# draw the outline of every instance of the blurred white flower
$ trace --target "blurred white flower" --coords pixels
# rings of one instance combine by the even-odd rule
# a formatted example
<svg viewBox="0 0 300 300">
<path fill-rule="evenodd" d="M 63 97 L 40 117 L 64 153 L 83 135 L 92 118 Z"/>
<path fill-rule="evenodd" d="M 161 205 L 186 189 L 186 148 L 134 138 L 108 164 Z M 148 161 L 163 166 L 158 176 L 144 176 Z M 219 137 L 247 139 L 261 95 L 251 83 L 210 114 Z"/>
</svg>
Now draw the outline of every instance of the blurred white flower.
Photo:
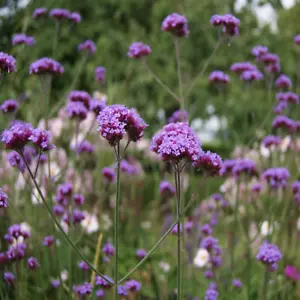
<svg viewBox="0 0 300 300">
<path fill-rule="evenodd" d="M 159 263 L 159 267 L 166 273 L 167 273 L 169 272 L 171 267 L 169 266 L 171 265 L 166 262 L 162 261 Z"/>
<path fill-rule="evenodd" d="M 66 234 L 67 233 L 69 232 L 69 227 L 67 223 L 66 223 L 62 220 L 61 219 L 60 224 Z M 58 227 L 57 230 L 59 230 Z"/>
<path fill-rule="evenodd" d="M 281 140 L 280 148 L 281 152 L 286 152 L 288 149 L 291 143 L 291 138 L 290 136 L 286 136 L 285 138 Z"/>
<path fill-rule="evenodd" d="M 273 225 L 270 225 L 268 221 L 264 221 L 261 225 L 260 230 L 260 234 L 263 236 L 267 236 L 273 232 Z"/>
<path fill-rule="evenodd" d="M 31 231 L 31 227 L 28 223 L 24 222 L 22 222 L 21 224 L 20 222 L 21 231 L 24 231 L 29 232 L 30 235 Z"/>
<path fill-rule="evenodd" d="M 62 281 L 66 281 L 68 278 L 68 271 L 67 270 L 63 270 L 61 273 L 61 279 Z"/>
<path fill-rule="evenodd" d="M 209 263 L 210 255 L 209 253 L 206 249 L 202 248 L 198 249 L 198 250 L 194 259 L 194 265 L 200 268 L 204 267 L 205 266 Z"/>
<path fill-rule="evenodd" d="M 147 220 L 146 220 L 142 222 L 141 223 L 141 228 L 145 230 L 147 230 L 151 228 L 152 226 L 152 225 L 151 221 Z"/>
<path fill-rule="evenodd" d="M 300 231 L 300 216 L 297 221 L 297 230 Z"/>
<path fill-rule="evenodd" d="M 38 204 L 42 204 L 42 198 L 40 196 L 36 187 L 33 187 L 32 190 L 31 196 L 31 200 L 32 204 L 36 205 Z M 43 195 L 45 196 L 46 194 L 45 188 L 43 186 L 39 185 L 39 187 Z"/>
<path fill-rule="evenodd" d="M 15 186 L 17 190 L 23 190 L 25 188 L 26 182 L 22 174 L 20 172 L 19 175 L 16 181 Z"/>
<path fill-rule="evenodd" d="M 73 151 L 76 147 L 76 136 L 74 136 L 76 135 L 72 136 L 70 144 L 70 147 Z M 77 145 L 80 145 L 84 139 L 85 138 L 85 134 L 83 133 L 79 133 L 77 139 Z"/>
<path fill-rule="evenodd" d="M 270 155 L 270 150 L 262 145 L 260 147 L 260 154 L 263 156 L 261 157 L 268 158 Z"/>
<path fill-rule="evenodd" d="M 97 216 L 93 214 L 89 214 L 86 210 L 85 212 L 84 210 L 85 218 L 81 223 L 81 225 L 88 234 L 91 234 L 98 231 L 99 229 L 99 224 Z"/>
<path fill-rule="evenodd" d="M 101 220 L 101 224 L 104 231 L 108 231 L 112 226 L 112 222 L 110 218 L 107 214 L 103 214 Z"/>
</svg>

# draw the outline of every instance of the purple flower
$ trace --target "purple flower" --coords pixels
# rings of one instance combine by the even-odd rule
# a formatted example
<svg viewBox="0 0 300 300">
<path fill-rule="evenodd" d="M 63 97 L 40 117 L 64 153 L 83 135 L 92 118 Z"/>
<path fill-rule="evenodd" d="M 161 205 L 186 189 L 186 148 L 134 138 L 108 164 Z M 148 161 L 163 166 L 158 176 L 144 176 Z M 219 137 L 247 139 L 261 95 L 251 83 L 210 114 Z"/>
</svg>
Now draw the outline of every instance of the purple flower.
<svg viewBox="0 0 300 300">
<path fill-rule="evenodd" d="M 8 251 L 6 252 L 7 258 L 11 261 L 16 261 L 21 260 L 25 257 L 25 253 L 26 247 L 27 247 L 25 243 L 18 243 L 17 245 L 13 245 L 9 247 Z"/>
<path fill-rule="evenodd" d="M 280 167 L 278 168 L 271 168 L 266 170 L 262 175 L 263 178 L 268 182 L 271 187 L 272 188 L 276 189 L 280 188 L 284 188 L 288 185 L 287 184 L 288 179 L 289 181 L 290 175 L 289 171 L 285 168 Z"/>
<path fill-rule="evenodd" d="M 119 285 L 117 289 L 118 289 L 118 295 L 122 296 L 126 296 L 128 295 L 127 288 L 124 284 L 124 286 L 120 285 Z"/>
<path fill-rule="evenodd" d="M 4 282 L 7 284 L 13 284 L 15 281 L 15 275 L 13 273 L 9 272 L 4 272 Z"/>
<path fill-rule="evenodd" d="M 102 290 L 100 289 L 96 291 L 96 297 L 99 298 L 103 298 L 105 296 L 105 292 Z"/>
<path fill-rule="evenodd" d="M 111 287 L 111 285 L 112 283 L 113 285 L 113 280 L 108 276 L 104 276 L 108 281 L 108 282 L 99 276 L 97 275 L 95 278 L 95 285 L 97 286 L 101 286 L 102 288 L 106 288 L 106 289 Z M 111 283 L 110 285 L 109 282 Z"/>
<path fill-rule="evenodd" d="M 69 20 L 71 21 L 75 24 L 77 24 L 81 22 L 81 15 L 77 12 L 72 12 L 69 16 Z"/>
<path fill-rule="evenodd" d="M 217 290 L 214 288 L 209 287 L 206 291 L 204 300 L 217 300 L 219 294 Z"/>
<path fill-rule="evenodd" d="M 255 176 L 259 173 L 258 172 L 255 162 L 249 159 L 239 159 L 241 160 L 236 160 L 236 162 L 232 169 L 232 174 L 237 177 L 241 176 L 242 174 L 250 176 Z"/>
<path fill-rule="evenodd" d="M 260 246 L 260 247 L 258 252 L 256 256 L 256 259 L 267 265 L 271 265 L 275 264 L 282 259 L 282 254 L 279 249 L 276 245 L 265 242 Z"/>
<path fill-rule="evenodd" d="M 17 123 L 17 124 L 8 129 L 3 131 L 1 138 L 1 141 L 5 144 L 5 148 L 8 149 L 13 149 L 17 151 L 22 151 L 27 143 L 28 143 L 29 139 L 32 134 L 33 128 L 30 124 L 24 123 Z"/>
<path fill-rule="evenodd" d="M 55 8 L 50 11 L 49 16 L 54 19 L 60 21 L 64 19 L 69 19 L 71 14 L 69 10 L 60 8 Z"/>
<path fill-rule="evenodd" d="M 251 191 L 256 194 L 259 194 L 261 191 L 262 187 L 260 183 L 255 183 L 257 184 L 253 184 L 251 187 Z"/>
<path fill-rule="evenodd" d="M 67 113 L 70 118 L 75 119 L 79 121 L 86 119 L 88 111 L 85 105 L 81 102 L 69 102 L 67 105 L 66 109 Z"/>
<path fill-rule="evenodd" d="M 145 57 L 150 55 L 151 51 L 151 47 L 148 45 L 141 42 L 135 42 L 131 44 L 129 48 L 128 53 L 127 52 L 128 57 L 133 58 L 140 59 L 141 57 Z"/>
<path fill-rule="evenodd" d="M 84 283 L 73 287 L 74 292 L 78 295 L 83 296 L 91 294 L 93 288 L 91 284 L 87 282 Z"/>
<path fill-rule="evenodd" d="M 238 74 L 242 73 L 246 71 L 253 71 L 257 70 L 257 67 L 249 62 L 237 62 L 239 63 L 234 63 L 231 67 L 231 71 Z"/>
<path fill-rule="evenodd" d="M 168 118 L 168 123 L 187 122 L 188 120 L 188 118 L 189 116 L 187 111 L 183 111 L 180 109 L 175 111 L 174 111 L 169 119 Z"/>
<path fill-rule="evenodd" d="M 8 229 L 8 231 L 9 235 L 10 235 L 17 239 L 19 236 L 23 236 L 24 238 L 28 238 L 30 235 L 31 234 L 27 231 L 23 229 L 22 229 L 20 224 L 15 224 L 11 225 Z"/>
<path fill-rule="evenodd" d="M 184 37 L 189 35 L 189 32 L 187 22 L 188 24 L 186 17 L 177 13 L 172 13 L 166 17 L 162 23 L 162 25 L 161 29 L 166 32 L 169 32 L 178 37 Z"/>
<path fill-rule="evenodd" d="M 296 93 L 288 91 L 289 92 L 285 92 L 277 93 L 276 97 L 278 101 L 288 102 L 290 103 L 299 104 L 299 97 Z"/>
<path fill-rule="evenodd" d="M 279 57 L 275 54 L 271 53 L 267 53 L 265 54 L 264 54 L 259 57 L 258 56 L 258 60 L 262 62 L 266 65 L 274 64 L 278 64 L 279 62 Z"/>
<path fill-rule="evenodd" d="M 75 209 L 73 212 L 73 222 L 74 224 L 79 223 L 85 219 L 85 216 L 84 212 L 80 211 L 82 210 Z"/>
<path fill-rule="evenodd" d="M 95 73 L 95 77 L 98 82 L 102 84 L 104 84 L 106 72 L 106 69 L 104 67 L 100 66 L 98 66 L 97 68 L 96 66 Z"/>
<path fill-rule="evenodd" d="M 211 235 L 213 230 L 212 229 L 210 225 L 208 224 L 204 224 L 200 229 L 201 233 L 205 235 L 209 236 Z"/>
<path fill-rule="evenodd" d="M 73 198 L 76 205 L 79 206 L 83 205 L 85 201 L 84 196 L 81 194 L 74 194 Z"/>
<path fill-rule="evenodd" d="M 300 35 L 296 35 L 294 38 L 294 42 L 296 45 L 300 45 Z"/>
<path fill-rule="evenodd" d="M 170 182 L 166 181 L 161 181 L 160 184 L 159 188 L 160 192 L 161 195 L 166 198 L 169 198 L 175 195 L 176 194 L 176 190 L 174 186 L 172 186 Z"/>
<path fill-rule="evenodd" d="M 116 146 L 120 140 L 124 137 L 125 133 L 127 132 L 129 140 L 135 142 L 142 138 L 145 129 L 147 125 L 134 109 L 129 109 L 125 106 L 121 105 L 112 105 L 104 108 L 99 114 L 97 119 L 99 124 L 98 130 L 102 136 L 108 141 L 111 146 Z"/>
<path fill-rule="evenodd" d="M 291 186 L 293 194 L 295 194 L 300 193 L 300 181 L 294 181 Z"/>
<path fill-rule="evenodd" d="M 230 80 L 229 75 L 228 75 L 221 71 L 213 71 L 209 76 L 208 80 L 212 83 L 219 84 L 225 84 L 229 83 Z"/>
<path fill-rule="evenodd" d="M 106 181 L 106 182 L 111 183 L 115 181 L 116 177 L 116 173 L 114 169 L 109 167 L 104 167 L 101 172 L 103 176 Z"/>
<path fill-rule="evenodd" d="M 265 146 L 263 147 L 270 148 L 272 146 L 276 146 L 280 145 L 281 141 L 281 138 L 277 136 L 272 135 L 268 135 L 270 136 L 267 136 L 263 139 L 262 144 Z"/>
<path fill-rule="evenodd" d="M 196 161 L 192 165 L 198 169 L 204 169 L 208 174 L 212 176 L 221 174 L 220 173 L 221 168 L 222 170 L 223 164 L 221 157 L 217 154 L 209 151 L 206 152 L 202 151 Z"/>
<path fill-rule="evenodd" d="M 33 13 L 32 17 L 35 19 L 37 19 L 41 17 L 46 15 L 48 11 L 47 10 L 46 8 L 36 8 Z"/>
<path fill-rule="evenodd" d="M 144 249 L 140 249 L 142 248 L 136 250 L 136 256 L 138 259 L 142 259 L 147 255 L 147 251 Z"/>
<path fill-rule="evenodd" d="M 128 175 L 139 175 L 141 170 L 138 165 L 131 163 L 127 160 L 123 159 L 120 164 L 120 170 Z"/>
<path fill-rule="evenodd" d="M 63 206 L 58 204 L 57 204 L 53 206 L 53 212 L 55 216 L 62 216 L 64 214 L 65 210 Z"/>
<path fill-rule="evenodd" d="M 8 206 L 8 198 L 6 194 L 6 193 L 3 192 L 1 188 L 0 189 L 0 208 L 7 208 Z"/>
<path fill-rule="evenodd" d="M 13 244 L 14 242 L 14 237 L 9 234 L 5 234 L 4 237 L 4 238 L 8 243 L 9 244 Z"/>
<path fill-rule="evenodd" d="M 30 270 L 34 270 L 38 268 L 39 266 L 39 264 L 37 258 L 33 257 L 29 257 L 31 258 L 28 258 L 27 263 L 27 265 Z"/>
<path fill-rule="evenodd" d="M 184 225 L 184 230 L 188 233 L 190 233 L 191 232 L 194 225 L 192 221 L 187 221 Z"/>
<path fill-rule="evenodd" d="M 285 275 L 289 278 L 295 281 L 299 281 L 300 279 L 300 270 L 297 270 L 297 268 L 295 266 L 287 265 L 284 270 L 285 271 Z M 300 39 L 300 36 L 299 37 Z"/>
<path fill-rule="evenodd" d="M 213 271 L 211 270 L 206 270 L 204 273 L 204 277 L 207 279 L 211 279 L 215 277 L 215 275 Z"/>
<path fill-rule="evenodd" d="M 80 142 L 77 148 L 78 149 L 75 149 L 78 154 L 85 153 L 93 153 L 95 150 L 95 148 L 93 144 L 92 144 L 87 140 L 82 140 L 84 141 Z"/>
<path fill-rule="evenodd" d="M 3 52 L 0 52 L 0 70 L 3 72 L 11 73 L 12 72 L 16 72 L 16 61 L 14 57 L 7 54 Z"/>
<path fill-rule="evenodd" d="M 90 110 L 94 112 L 97 116 L 106 106 L 106 100 L 94 99 L 92 99 L 90 103 Z"/>
<path fill-rule="evenodd" d="M 234 287 L 239 289 L 242 288 L 243 284 L 242 283 L 239 279 L 233 279 L 232 284 Z"/>
<path fill-rule="evenodd" d="M 7 262 L 7 256 L 5 252 L 0 252 L 0 265 L 5 265 Z"/>
<path fill-rule="evenodd" d="M 251 52 L 255 57 L 259 57 L 267 53 L 268 53 L 268 48 L 266 46 L 258 45 L 254 47 L 253 47 Z"/>
<path fill-rule="evenodd" d="M 64 69 L 62 65 L 58 62 L 50 58 L 46 57 L 44 57 L 34 62 L 30 65 L 30 69 L 29 73 L 32 74 L 39 75 L 47 73 L 49 73 L 53 75 L 60 75 L 64 73 Z"/>
<path fill-rule="evenodd" d="M 53 245 L 54 241 L 54 237 L 51 235 L 49 236 L 45 236 L 43 240 L 43 245 L 49 247 L 51 247 Z"/>
<path fill-rule="evenodd" d="M 85 91 L 81 91 L 75 90 L 70 92 L 69 97 L 68 97 L 71 102 L 80 102 L 84 104 L 87 109 L 89 109 L 90 105 L 91 98 L 89 94 Z"/>
<path fill-rule="evenodd" d="M 58 194 L 62 195 L 63 196 L 71 196 L 73 191 L 73 184 L 70 182 L 66 182 L 66 183 L 59 185 L 57 189 Z"/>
<path fill-rule="evenodd" d="M 281 67 L 279 63 L 275 63 L 273 64 L 268 64 L 265 68 L 265 70 L 269 73 L 279 73 L 281 69 Z"/>
<path fill-rule="evenodd" d="M 115 254 L 115 250 L 114 246 L 110 243 L 106 243 L 102 249 L 103 253 L 110 257 L 114 255 Z"/>
<path fill-rule="evenodd" d="M 48 151 L 54 148 L 54 145 L 50 143 L 50 141 L 51 135 L 49 131 L 45 131 L 40 129 L 33 129 L 32 132 L 31 136 L 29 138 L 30 142 L 31 140 L 35 146 L 41 151 Z"/>
<path fill-rule="evenodd" d="M 231 36 L 235 36 L 239 35 L 239 30 L 240 20 L 232 15 L 230 14 L 226 14 L 224 15 L 213 15 L 211 18 L 211 24 L 216 27 L 222 26 L 221 27 L 223 28 L 223 32 L 228 35 Z"/>
<path fill-rule="evenodd" d="M 246 71 L 241 74 L 240 78 L 242 81 L 246 81 L 249 82 L 262 80 L 264 77 L 264 76 L 261 72 L 257 70 L 252 70 L 254 71 Z"/>
<path fill-rule="evenodd" d="M 140 290 L 142 286 L 142 284 L 138 281 L 131 279 L 133 280 L 130 280 L 126 281 L 124 285 L 125 285 L 126 289 L 133 292 L 136 292 Z"/>
<path fill-rule="evenodd" d="M 12 38 L 12 46 L 25 44 L 29 46 L 33 46 L 35 44 L 35 40 L 34 37 L 30 36 L 28 36 L 25 34 L 14 34 Z"/>
<path fill-rule="evenodd" d="M 158 154 L 163 160 L 177 163 L 183 159 L 188 160 L 193 162 L 197 160 L 201 152 L 200 141 L 195 132 L 187 123 L 180 122 L 176 123 L 171 123 L 163 127 L 163 129 L 153 136 L 151 146 L 151 150 Z"/>
<path fill-rule="evenodd" d="M 58 288 L 60 285 L 60 281 L 56 279 L 52 280 L 51 279 L 51 284 L 54 288 Z"/>
<path fill-rule="evenodd" d="M 284 88 L 288 89 L 292 87 L 292 83 L 289 77 L 284 74 L 282 74 L 276 79 L 275 84 L 276 88 L 279 89 L 286 89 Z"/>
<path fill-rule="evenodd" d="M 280 128 L 287 129 L 291 132 L 293 132 L 295 128 L 295 122 L 291 119 L 285 116 L 281 115 L 280 115 L 276 117 L 275 118 L 272 123 L 272 128 Z"/>
<path fill-rule="evenodd" d="M 96 51 L 96 46 L 94 42 L 90 40 L 86 40 L 86 41 L 80 44 L 79 43 L 78 49 L 81 53 L 81 51 L 86 51 L 90 54 L 94 54 Z"/>
<path fill-rule="evenodd" d="M 78 263 L 78 267 L 84 271 L 88 271 L 90 268 L 88 264 L 84 261 L 82 261 Z"/>
<path fill-rule="evenodd" d="M 6 102 L 5 100 L 1 106 L 0 105 L 0 110 L 4 112 L 5 113 L 12 113 L 16 112 L 19 106 L 18 102 L 15 100 L 6 100 Z"/>
<path fill-rule="evenodd" d="M 217 239 L 212 237 L 213 236 L 207 236 L 209 237 L 204 237 L 201 242 L 200 247 L 200 248 L 204 248 L 209 251 L 213 250 L 217 245 L 218 244 L 218 240 Z"/>
</svg>

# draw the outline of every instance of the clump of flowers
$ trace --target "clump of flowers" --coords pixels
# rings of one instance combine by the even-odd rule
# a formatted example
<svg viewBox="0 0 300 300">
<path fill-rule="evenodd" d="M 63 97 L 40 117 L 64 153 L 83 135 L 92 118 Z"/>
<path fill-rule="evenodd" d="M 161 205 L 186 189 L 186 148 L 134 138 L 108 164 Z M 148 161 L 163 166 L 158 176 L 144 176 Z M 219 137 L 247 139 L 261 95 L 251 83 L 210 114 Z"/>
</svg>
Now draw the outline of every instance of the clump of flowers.
<svg viewBox="0 0 300 300">
<path fill-rule="evenodd" d="M 232 169 L 232 173 L 235 177 L 239 177 L 242 175 L 253 176 L 255 176 L 259 173 L 258 172 L 255 162 L 251 160 L 247 159 L 239 159 L 241 160 L 236 160 L 235 164 Z"/>
<path fill-rule="evenodd" d="M 96 116 L 106 107 L 106 100 L 104 99 L 99 99 L 95 98 L 90 101 L 90 107 L 89 109 L 94 112 Z"/>
<path fill-rule="evenodd" d="M 75 24 L 77 24 L 81 22 L 81 15 L 77 12 L 72 12 L 69 16 L 69 20 L 71 21 Z"/>
<path fill-rule="evenodd" d="M 166 32 L 169 32 L 178 37 L 184 37 L 189 35 L 189 32 L 187 22 L 188 24 L 186 17 L 177 13 L 172 13 L 166 17 L 162 23 L 162 25 L 161 29 Z"/>
<path fill-rule="evenodd" d="M 139 59 L 143 57 L 149 56 L 151 52 L 151 47 L 148 45 L 141 42 L 134 42 L 134 43 L 130 45 L 127 55 L 129 56 L 127 57 Z"/>
<path fill-rule="evenodd" d="M 6 194 L 6 193 L 3 192 L 1 188 L 0 189 L 0 208 L 7 208 L 8 206 L 8 198 Z"/>
<path fill-rule="evenodd" d="M 12 46 L 25 44 L 29 46 L 33 46 L 35 44 L 35 40 L 34 37 L 30 36 L 28 36 L 25 34 L 15 34 L 12 39 Z"/>
<path fill-rule="evenodd" d="M 159 188 L 160 192 L 161 195 L 166 198 L 169 198 L 175 195 L 176 194 L 176 190 L 174 186 L 168 181 L 164 180 L 165 181 L 161 181 L 160 184 Z"/>
<path fill-rule="evenodd" d="M 116 177 L 116 173 L 114 168 L 106 167 L 104 167 L 101 172 L 106 182 L 111 183 L 115 181 Z"/>
<path fill-rule="evenodd" d="M 81 52 L 86 52 L 90 54 L 94 54 L 96 51 L 96 46 L 94 42 L 90 40 L 86 40 L 86 41 L 82 43 L 78 46 L 78 50 Z"/>
<path fill-rule="evenodd" d="M 283 74 L 282 74 L 276 79 L 275 84 L 276 88 L 279 89 L 290 89 L 292 87 L 292 83 L 290 78 L 287 76 Z"/>
<path fill-rule="evenodd" d="M 49 16 L 55 20 L 60 21 L 65 20 L 69 20 L 71 14 L 69 10 L 61 8 L 54 8 L 49 12 Z"/>
<path fill-rule="evenodd" d="M 230 14 L 226 14 L 224 15 L 213 15 L 211 18 L 211 24 L 215 26 L 216 27 L 222 27 L 224 33 L 230 36 L 235 36 L 239 35 L 239 30 L 240 20 L 232 15 Z"/>
<path fill-rule="evenodd" d="M 19 105 L 17 101 L 15 100 L 7 100 L 0 106 L 0 110 L 4 112 L 5 113 L 13 113 L 17 111 L 19 107 Z"/>
<path fill-rule="evenodd" d="M 33 62 L 30 66 L 30 74 L 32 74 L 39 75 L 48 73 L 49 74 L 56 75 L 60 75 L 64 73 L 64 69 L 62 65 L 58 62 L 50 58 L 45 57 Z"/>
<path fill-rule="evenodd" d="M 221 168 L 222 170 L 223 164 L 221 157 L 217 154 L 209 151 L 205 152 L 201 152 L 199 156 L 195 162 L 192 165 L 198 169 L 202 169 L 210 175 L 212 176 L 221 174 L 220 173 Z"/>
<path fill-rule="evenodd" d="M 80 102 L 84 104 L 87 109 L 89 109 L 90 105 L 91 98 L 89 94 L 85 91 L 79 91 L 75 90 L 70 92 L 69 97 L 68 97 L 71 102 Z"/>
<path fill-rule="evenodd" d="M 81 102 L 69 102 L 67 105 L 66 109 L 67 113 L 70 118 L 75 119 L 79 121 L 86 119 L 88 111 L 85 105 Z"/>
<path fill-rule="evenodd" d="M 287 187 L 287 183 L 290 177 L 290 175 L 289 171 L 285 168 L 279 167 L 281 168 L 271 168 L 266 170 L 262 175 L 263 178 L 268 182 L 271 187 L 272 188 L 276 189 L 281 188 L 285 188 Z"/>
<path fill-rule="evenodd" d="M 277 93 L 276 97 L 278 101 L 282 101 L 296 104 L 299 104 L 299 97 L 296 93 L 289 91 L 287 92 L 285 92 Z"/>
<path fill-rule="evenodd" d="M 0 67 L 1 73 L 9 73 L 16 72 L 16 61 L 14 57 L 3 52 L 0 52 Z"/>
<path fill-rule="evenodd" d="M 102 84 L 104 84 L 105 80 L 106 70 L 104 67 L 100 66 L 98 66 L 97 68 L 96 66 L 95 73 L 95 77 L 97 81 L 98 82 Z"/>
<path fill-rule="evenodd" d="M 264 77 L 262 73 L 260 71 L 256 70 L 251 70 L 253 71 L 245 71 L 241 74 L 240 79 L 243 81 L 251 82 L 256 81 L 262 80 Z"/>
<path fill-rule="evenodd" d="M 246 71 L 253 71 L 257 70 L 257 67 L 249 62 L 237 62 L 239 63 L 235 63 L 230 67 L 231 71 L 235 73 L 240 74 Z"/>
<path fill-rule="evenodd" d="M 295 124 L 294 120 L 291 119 L 283 115 L 278 115 L 280 116 L 275 117 L 272 123 L 272 127 L 276 129 L 280 128 L 284 129 L 288 129 L 291 132 L 293 132 L 295 128 Z"/>
<path fill-rule="evenodd" d="M 267 53 L 268 53 L 268 48 L 266 46 L 260 45 L 256 45 L 258 46 L 253 47 L 251 53 L 254 56 L 258 58 Z"/>
<path fill-rule="evenodd" d="M 42 17 L 46 15 L 48 11 L 47 9 L 42 7 L 43 8 L 36 8 L 33 13 L 32 17 L 35 19 L 37 19 Z"/>
<path fill-rule="evenodd" d="M 277 146 L 280 145 L 281 141 L 281 138 L 279 136 L 269 135 L 267 136 L 263 139 L 262 144 L 265 146 L 263 147 L 269 148 L 273 146 Z"/>
<path fill-rule="evenodd" d="M 213 71 L 209 76 L 208 80 L 209 80 L 210 83 L 218 84 L 222 84 L 221 85 L 229 83 L 230 80 L 229 75 L 228 75 L 221 71 Z"/>
<path fill-rule="evenodd" d="M 261 245 L 257 254 L 256 257 L 257 260 L 260 261 L 267 266 L 269 271 L 273 271 L 276 270 L 277 266 L 277 264 L 282 258 L 282 254 L 278 247 L 276 245 L 265 242 Z"/>
</svg>

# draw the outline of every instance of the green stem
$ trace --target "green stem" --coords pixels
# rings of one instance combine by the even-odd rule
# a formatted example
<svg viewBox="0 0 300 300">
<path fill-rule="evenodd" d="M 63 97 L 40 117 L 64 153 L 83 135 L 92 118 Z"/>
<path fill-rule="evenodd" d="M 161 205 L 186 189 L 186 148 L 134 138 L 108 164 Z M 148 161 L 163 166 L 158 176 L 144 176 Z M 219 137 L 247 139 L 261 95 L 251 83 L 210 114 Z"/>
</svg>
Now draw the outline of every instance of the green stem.
<svg viewBox="0 0 300 300">
<path fill-rule="evenodd" d="M 269 272 L 266 266 L 265 268 L 264 279 L 263 283 L 262 288 L 261 300 L 267 300 L 268 285 L 269 277 Z"/>
<path fill-rule="evenodd" d="M 236 188 L 236 195 L 234 211 L 234 221 L 232 231 L 232 240 L 231 259 L 231 270 L 234 271 L 235 259 L 235 249 L 236 247 L 235 242 L 236 232 L 238 224 L 238 214 L 239 196 L 240 187 L 240 183 L 238 180 Z"/>
<path fill-rule="evenodd" d="M 60 25 L 60 21 L 55 21 L 55 35 L 53 45 L 52 52 L 52 56 L 54 60 L 56 58 L 56 54 L 58 43 L 59 37 Z"/>
</svg>

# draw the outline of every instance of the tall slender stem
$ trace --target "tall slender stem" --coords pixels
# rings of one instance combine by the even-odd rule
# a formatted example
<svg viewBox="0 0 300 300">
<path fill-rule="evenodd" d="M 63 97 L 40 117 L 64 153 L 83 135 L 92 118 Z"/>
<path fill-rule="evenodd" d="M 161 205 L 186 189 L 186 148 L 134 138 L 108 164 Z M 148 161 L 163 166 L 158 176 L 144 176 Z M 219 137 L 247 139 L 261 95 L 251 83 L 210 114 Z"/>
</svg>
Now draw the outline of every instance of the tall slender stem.
<svg viewBox="0 0 300 300">
<path fill-rule="evenodd" d="M 240 183 L 241 182 L 237 181 L 236 190 L 236 195 L 234 211 L 234 221 L 232 231 L 232 240 L 231 259 L 231 267 L 232 271 L 234 271 L 235 261 L 235 250 L 236 246 L 235 244 L 236 232 L 238 224 L 238 217 L 239 199 Z"/>
<path fill-rule="evenodd" d="M 269 272 L 266 266 L 265 269 L 264 278 L 262 286 L 261 298 L 259 299 L 266 300 L 267 300 L 268 285 L 269 277 Z"/>
</svg>

